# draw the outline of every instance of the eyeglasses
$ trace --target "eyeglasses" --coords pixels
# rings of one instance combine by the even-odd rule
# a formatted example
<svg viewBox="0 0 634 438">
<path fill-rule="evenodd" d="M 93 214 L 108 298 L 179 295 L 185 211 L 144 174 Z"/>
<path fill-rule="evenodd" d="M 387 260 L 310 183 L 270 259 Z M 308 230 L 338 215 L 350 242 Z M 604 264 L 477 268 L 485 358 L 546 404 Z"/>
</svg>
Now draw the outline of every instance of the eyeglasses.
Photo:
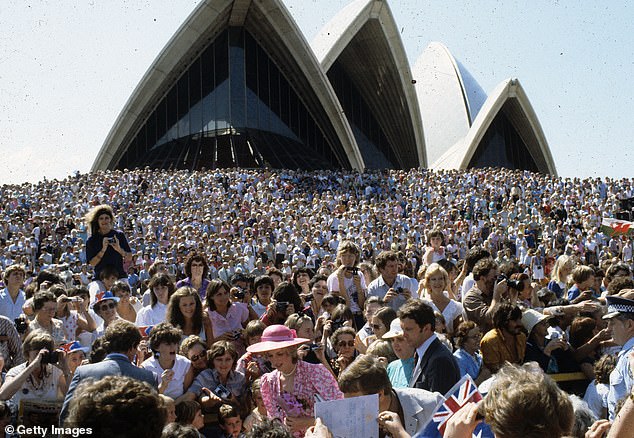
<svg viewBox="0 0 634 438">
<path fill-rule="evenodd" d="M 351 341 L 340 341 L 337 345 L 340 347 L 354 347 L 355 345 L 354 341 L 353 340 Z"/>
<path fill-rule="evenodd" d="M 99 310 L 102 311 L 106 311 L 110 309 L 114 309 L 116 306 L 116 304 L 112 302 L 105 304 L 99 307 Z"/>
</svg>

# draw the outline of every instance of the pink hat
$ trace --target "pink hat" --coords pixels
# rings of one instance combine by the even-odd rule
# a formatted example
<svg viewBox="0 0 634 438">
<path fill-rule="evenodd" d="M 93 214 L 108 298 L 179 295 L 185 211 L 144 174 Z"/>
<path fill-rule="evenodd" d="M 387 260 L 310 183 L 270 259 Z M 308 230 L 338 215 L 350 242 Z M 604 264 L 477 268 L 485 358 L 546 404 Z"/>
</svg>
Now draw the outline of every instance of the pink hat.
<svg viewBox="0 0 634 438">
<path fill-rule="evenodd" d="M 310 342 L 310 339 L 304 338 L 297 338 L 295 330 L 293 330 L 283 325 L 271 325 L 264 329 L 261 339 L 261 341 L 248 347 L 247 346 L 247 351 L 253 353 L 260 353 L 268 351 L 276 350 L 295 345 Z"/>
</svg>

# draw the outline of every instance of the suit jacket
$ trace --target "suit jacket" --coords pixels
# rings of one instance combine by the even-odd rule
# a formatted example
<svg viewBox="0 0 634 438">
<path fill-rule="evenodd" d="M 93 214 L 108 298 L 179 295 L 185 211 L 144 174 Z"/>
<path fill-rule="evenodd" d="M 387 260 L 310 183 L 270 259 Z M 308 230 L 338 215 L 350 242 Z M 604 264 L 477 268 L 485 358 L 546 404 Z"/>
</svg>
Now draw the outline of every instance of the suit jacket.
<svg viewBox="0 0 634 438">
<path fill-rule="evenodd" d="M 444 400 L 443 396 L 439 393 L 435 393 L 420 389 L 412 388 L 393 388 L 402 407 L 404 419 L 404 427 L 411 436 L 422 431 L 432 418 L 437 406 Z"/>
<path fill-rule="evenodd" d="M 453 355 L 445 345 L 436 337 L 425 352 L 420 362 L 420 367 L 415 367 L 409 387 L 423 389 L 434 392 L 438 392 L 444 395 L 459 381 L 461 377 L 458 365 Z"/>
<path fill-rule="evenodd" d="M 60 423 L 62 426 L 68 413 L 69 404 L 72 399 L 77 386 L 83 381 L 87 379 L 99 380 L 107 376 L 117 375 L 130 377 L 147 383 L 156 389 L 158 386 L 158 376 L 154 372 L 140 368 L 134 365 L 125 357 L 119 354 L 109 354 L 102 362 L 80 366 L 76 370 L 74 374 L 64 401 L 60 415 Z"/>
</svg>

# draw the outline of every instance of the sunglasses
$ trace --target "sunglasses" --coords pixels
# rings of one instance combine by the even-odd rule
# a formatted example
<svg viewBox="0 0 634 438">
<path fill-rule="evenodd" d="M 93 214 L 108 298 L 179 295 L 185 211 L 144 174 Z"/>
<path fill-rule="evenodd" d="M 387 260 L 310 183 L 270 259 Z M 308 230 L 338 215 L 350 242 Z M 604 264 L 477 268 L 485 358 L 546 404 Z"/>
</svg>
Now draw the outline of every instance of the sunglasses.
<svg viewBox="0 0 634 438">
<path fill-rule="evenodd" d="M 116 306 L 116 304 L 111 302 L 112 303 L 105 304 L 99 307 L 99 310 L 102 311 L 106 311 L 110 309 L 114 309 Z"/>
<path fill-rule="evenodd" d="M 200 359 L 204 359 L 206 356 L 206 352 L 204 352 L 199 354 L 191 356 L 190 359 L 191 362 L 194 362 Z"/>
<path fill-rule="evenodd" d="M 344 347 L 346 346 L 350 347 L 354 347 L 355 345 L 354 341 L 340 341 L 337 345 L 340 347 Z"/>
</svg>

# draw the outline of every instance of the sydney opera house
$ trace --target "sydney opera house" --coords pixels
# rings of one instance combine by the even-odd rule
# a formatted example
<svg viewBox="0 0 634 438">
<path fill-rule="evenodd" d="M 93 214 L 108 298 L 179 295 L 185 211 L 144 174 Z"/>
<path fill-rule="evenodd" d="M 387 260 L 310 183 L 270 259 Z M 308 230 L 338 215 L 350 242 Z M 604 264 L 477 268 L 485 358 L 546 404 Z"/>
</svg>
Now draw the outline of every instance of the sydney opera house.
<svg viewBox="0 0 634 438">
<path fill-rule="evenodd" d="M 93 170 L 144 167 L 175 169 L 209 169 L 221 167 L 315 169 L 406 169 L 416 167 L 443 169 L 495 166 L 556 174 L 556 168 L 540 123 L 518 79 L 503 80 L 488 96 L 473 77 L 442 43 L 431 43 L 411 67 L 387 0 L 357 0 L 341 10 L 309 45 L 281 0 L 203 0 L 177 31 L 143 77 L 112 127 L 93 165 Z"/>
</svg>

